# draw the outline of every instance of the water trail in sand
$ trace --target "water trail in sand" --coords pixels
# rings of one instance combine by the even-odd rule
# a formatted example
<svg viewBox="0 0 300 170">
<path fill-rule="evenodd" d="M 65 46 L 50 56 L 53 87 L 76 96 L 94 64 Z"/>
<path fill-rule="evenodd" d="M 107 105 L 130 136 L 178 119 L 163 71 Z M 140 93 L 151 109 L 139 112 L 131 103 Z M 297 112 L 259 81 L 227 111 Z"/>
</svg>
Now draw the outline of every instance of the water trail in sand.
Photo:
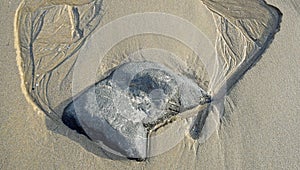
<svg viewBox="0 0 300 170">
<path fill-rule="evenodd" d="M 129 57 L 131 53 L 112 57 L 104 57 L 98 65 L 94 75 L 82 75 L 76 79 L 77 83 L 81 79 L 85 84 L 74 93 L 74 78 L 73 74 L 78 60 L 87 61 L 85 65 L 80 68 L 81 72 L 89 70 L 92 64 L 99 62 L 89 55 L 82 55 L 84 50 L 97 55 L 106 50 L 100 44 L 105 42 L 98 42 L 94 39 L 103 27 L 99 27 L 103 15 L 102 10 L 102 0 L 96 0 L 76 1 L 72 0 L 58 1 L 50 1 L 44 0 L 39 3 L 29 0 L 23 0 L 16 13 L 15 22 L 15 44 L 17 51 L 17 60 L 22 81 L 22 90 L 30 103 L 44 112 L 53 120 L 60 122 L 64 109 L 78 93 L 103 78 L 115 67 L 125 62 L 132 61 L 154 61 L 173 69 L 197 83 L 199 87 L 206 90 L 212 97 L 212 102 L 206 114 L 200 115 L 192 121 L 199 124 L 193 128 L 200 133 L 194 136 L 203 142 L 216 130 L 223 111 L 223 98 L 252 65 L 256 63 L 265 49 L 267 48 L 278 28 L 281 15 L 279 11 L 261 1 L 249 1 L 227 0 L 218 1 L 202 0 L 203 4 L 207 7 L 214 18 L 214 23 L 204 23 L 215 25 L 217 32 L 216 40 L 212 51 L 209 41 L 195 31 L 191 31 L 189 24 L 185 23 L 179 16 L 177 21 L 171 19 L 170 15 L 164 13 L 158 14 L 153 12 L 153 21 L 150 15 L 145 15 L 146 23 L 141 17 L 139 22 L 145 22 L 143 26 L 150 25 L 145 29 L 135 24 L 131 30 L 138 27 L 142 30 L 153 30 L 161 27 L 154 27 L 164 22 L 167 29 L 162 28 L 161 35 L 147 35 L 154 32 L 145 32 L 148 41 L 153 44 L 158 41 L 175 43 L 177 50 L 193 51 L 187 56 L 178 56 L 162 54 L 161 60 L 159 56 L 149 57 L 149 54 L 158 55 L 157 53 L 151 53 L 140 52 L 141 56 Z M 141 49 L 133 42 L 143 38 L 136 35 L 131 36 L 136 36 L 131 43 L 125 44 L 125 46 L 132 54 Z M 119 32 L 113 32 L 114 26 L 109 39 L 113 39 L 126 32 L 125 28 Z M 113 46 L 120 44 L 130 37 L 124 37 Z M 179 38 L 172 38 L 172 30 Z M 175 59 L 169 62 L 165 61 L 167 57 Z M 154 49 L 163 48 L 152 45 Z M 189 43 L 184 43 L 186 37 Z M 192 46 L 198 43 L 198 48 Z M 94 78 L 85 81 L 90 76 Z M 295 8 L 300 7 L 295 3 Z M 189 31 L 196 34 L 191 35 Z M 136 18 L 132 23 L 137 22 Z M 136 49 L 131 47 L 136 45 Z M 200 36 L 201 41 L 197 40 Z"/>
</svg>

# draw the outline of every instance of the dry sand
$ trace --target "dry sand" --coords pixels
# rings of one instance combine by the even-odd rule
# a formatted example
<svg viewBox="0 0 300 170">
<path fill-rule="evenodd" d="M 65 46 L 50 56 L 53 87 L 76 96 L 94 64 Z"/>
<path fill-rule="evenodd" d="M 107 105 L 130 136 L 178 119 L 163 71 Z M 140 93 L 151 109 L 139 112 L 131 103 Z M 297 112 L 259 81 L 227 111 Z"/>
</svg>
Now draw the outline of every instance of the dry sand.
<svg viewBox="0 0 300 170">
<path fill-rule="evenodd" d="M 231 113 L 215 134 L 203 144 L 198 147 L 186 139 L 169 151 L 159 156 L 152 158 L 147 162 L 140 162 L 121 160 L 112 160 L 96 156 L 85 149 L 79 144 L 68 138 L 48 130 L 46 126 L 44 113 L 36 111 L 29 105 L 21 91 L 21 82 L 17 66 L 14 45 L 14 36 L 13 27 L 14 17 L 19 1 L 3 1 L 1 8 L 1 50 L 2 54 L 1 61 L 1 103 L 0 136 L 0 169 L 143 169 L 267 169 L 299 169 L 300 145 L 299 124 L 300 120 L 299 92 L 300 77 L 298 64 L 300 59 L 299 54 L 300 36 L 299 30 L 300 23 L 299 4 L 296 0 L 285 2 L 278 0 L 269 0 L 268 3 L 279 8 L 283 15 L 280 31 L 276 35 L 272 43 L 263 55 L 262 59 L 239 81 L 230 93 L 228 99 L 232 103 L 225 108 Z M 174 10 L 180 15 L 194 21 L 197 26 L 196 17 L 186 15 L 184 10 Z M 129 11 L 120 8 L 120 17 Z M 213 40 L 214 32 L 206 32 Z M 150 9 L 163 8 L 153 4 Z M 133 12 L 136 6 L 128 4 Z M 182 4 L 180 9 L 188 8 Z M 113 7 L 113 2 L 107 6 Z M 141 4 L 145 7 L 150 4 Z M 105 18 L 109 20 L 115 18 Z"/>
</svg>

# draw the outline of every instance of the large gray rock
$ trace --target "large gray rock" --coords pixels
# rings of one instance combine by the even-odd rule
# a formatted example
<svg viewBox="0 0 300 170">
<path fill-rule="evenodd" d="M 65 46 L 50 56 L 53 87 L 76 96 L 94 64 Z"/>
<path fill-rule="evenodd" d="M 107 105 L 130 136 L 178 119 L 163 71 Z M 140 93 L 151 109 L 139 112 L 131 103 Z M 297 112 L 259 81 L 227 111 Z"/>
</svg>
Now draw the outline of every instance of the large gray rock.
<svg viewBox="0 0 300 170">
<path fill-rule="evenodd" d="M 115 69 L 108 77 L 94 85 L 84 92 L 77 98 L 65 109 L 64 114 L 71 115 L 74 117 L 77 123 L 83 130 L 90 139 L 100 144 L 110 151 L 116 154 L 121 154 L 126 157 L 143 159 L 147 157 L 148 137 L 150 132 L 155 128 L 159 128 L 171 118 L 181 112 L 195 106 L 199 105 L 199 99 L 206 94 L 197 84 L 183 76 L 174 73 L 164 66 L 150 62 L 133 62 L 124 64 Z"/>
</svg>

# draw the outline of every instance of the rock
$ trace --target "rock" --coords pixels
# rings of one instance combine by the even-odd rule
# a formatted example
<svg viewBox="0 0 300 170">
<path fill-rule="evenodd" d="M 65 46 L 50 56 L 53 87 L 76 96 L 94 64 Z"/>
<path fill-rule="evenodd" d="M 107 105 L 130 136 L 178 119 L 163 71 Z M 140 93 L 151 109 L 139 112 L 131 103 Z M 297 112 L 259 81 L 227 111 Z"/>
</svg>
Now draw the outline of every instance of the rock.
<svg viewBox="0 0 300 170">
<path fill-rule="evenodd" d="M 181 75 L 176 74 L 164 66 L 150 62 L 134 62 L 124 64 L 115 69 L 108 77 L 100 81 L 88 89 L 67 106 L 63 115 L 72 115 L 77 124 L 91 140 L 103 146 L 108 150 L 116 154 L 120 154 L 129 158 L 143 159 L 147 158 L 148 150 L 147 146 L 149 141 L 148 137 L 151 130 L 162 127 L 173 117 L 179 113 L 195 106 L 199 105 L 199 100 L 207 94 L 195 83 L 191 80 Z"/>
</svg>

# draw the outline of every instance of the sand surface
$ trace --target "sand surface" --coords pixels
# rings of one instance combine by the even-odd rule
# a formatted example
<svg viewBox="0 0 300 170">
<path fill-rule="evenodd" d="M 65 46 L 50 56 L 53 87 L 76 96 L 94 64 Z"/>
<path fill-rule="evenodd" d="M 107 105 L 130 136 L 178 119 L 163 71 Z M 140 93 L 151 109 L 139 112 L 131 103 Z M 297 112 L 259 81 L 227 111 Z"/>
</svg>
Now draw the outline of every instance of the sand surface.
<svg viewBox="0 0 300 170">
<path fill-rule="evenodd" d="M 46 125 L 45 114 L 41 112 L 33 110 L 32 106 L 26 101 L 21 89 L 21 81 L 18 70 L 14 45 L 14 15 L 20 1 L 4 1 L 1 7 L 1 52 L 1 103 L 0 136 L 0 169 L 143 169 L 265 169 L 299 169 L 300 145 L 299 124 L 300 118 L 300 107 L 298 103 L 300 94 L 299 87 L 300 81 L 299 66 L 299 48 L 300 42 L 299 23 L 300 19 L 299 8 L 300 4 L 295 0 L 288 2 L 282 2 L 278 0 L 269 0 L 268 3 L 279 8 L 283 15 L 280 31 L 276 34 L 275 38 L 260 60 L 235 86 L 227 98 L 230 104 L 224 108 L 230 113 L 221 127 L 203 144 L 197 145 L 185 138 L 181 143 L 169 151 L 146 162 L 139 162 L 123 160 L 113 160 L 97 156 L 86 150 L 89 146 L 84 147 L 76 142 L 62 135 L 50 131 Z M 156 5 L 139 4 L 148 10 L 153 10 L 162 8 L 186 18 L 197 24 L 202 24 L 193 16 L 189 16 L 186 12 L 189 6 L 179 5 L 181 10 L 162 7 L 167 4 Z M 131 6 L 130 10 L 124 10 L 124 4 L 115 7 L 112 2 L 106 5 L 120 13 L 114 14 L 107 14 L 103 20 L 107 22 L 123 15 L 130 11 L 137 12 L 138 6 L 129 3 L 125 6 Z M 206 32 L 209 38 L 214 39 L 215 34 L 207 25 Z M 177 50 L 178 55 L 182 50 Z"/>
</svg>

